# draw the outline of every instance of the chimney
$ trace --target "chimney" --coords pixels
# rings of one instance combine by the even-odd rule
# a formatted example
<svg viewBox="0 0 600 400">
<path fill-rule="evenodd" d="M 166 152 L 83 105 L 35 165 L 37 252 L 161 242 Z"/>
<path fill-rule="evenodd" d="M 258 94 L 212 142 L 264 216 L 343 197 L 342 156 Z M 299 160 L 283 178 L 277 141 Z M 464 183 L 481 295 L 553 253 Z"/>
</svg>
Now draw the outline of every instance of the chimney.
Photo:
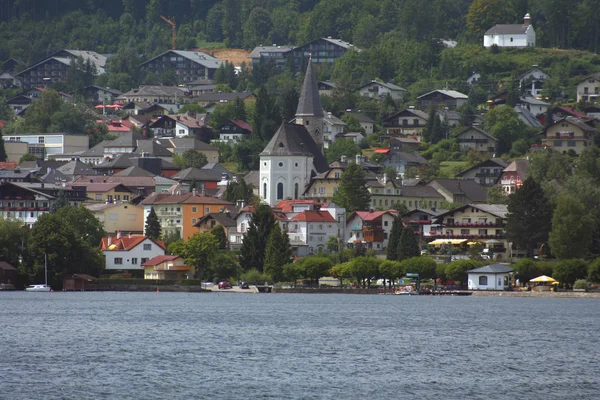
<svg viewBox="0 0 600 400">
<path fill-rule="evenodd" d="M 131 240 L 132 236 L 132 234 L 133 233 L 129 232 L 128 236 Z"/>
<path fill-rule="evenodd" d="M 358 154 L 355 156 L 355 160 L 356 164 L 360 164 L 361 160 L 361 156 L 362 155 Z"/>
<path fill-rule="evenodd" d="M 192 192 L 193 194 L 193 196 L 197 196 L 198 194 L 197 190 L 195 187 Z"/>
<path fill-rule="evenodd" d="M 383 181 L 382 181 L 384 185 L 387 183 L 388 178 L 387 173 L 384 173 L 383 176 Z"/>
<path fill-rule="evenodd" d="M 120 239 L 121 237 L 121 233 L 119 229 L 117 232 L 117 239 Z"/>
<path fill-rule="evenodd" d="M 347 161 L 347 157 L 344 155 L 342 155 L 340 159 L 340 162 L 345 163 Z"/>
<path fill-rule="evenodd" d="M 531 23 L 531 18 L 529 13 L 527 13 L 524 17 L 523 21 L 523 25 L 525 26 L 529 26 Z"/>
<path fill-rule="evenodd" d="M 107 243 L 109 247 L 112 243 L 112 237 L 110 234 L 107 239 Z"/>
</svg>

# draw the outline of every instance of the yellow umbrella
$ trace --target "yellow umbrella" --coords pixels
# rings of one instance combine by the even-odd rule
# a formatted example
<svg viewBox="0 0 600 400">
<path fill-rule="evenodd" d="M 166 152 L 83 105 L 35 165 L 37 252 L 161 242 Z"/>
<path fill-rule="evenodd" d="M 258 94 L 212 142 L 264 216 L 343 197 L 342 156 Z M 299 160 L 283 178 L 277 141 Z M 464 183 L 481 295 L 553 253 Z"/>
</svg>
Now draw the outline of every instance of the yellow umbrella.
<svg viewBox="0 0 600 400">
<path fill-rule="evenodd" d="M 543 275 L 538 277 L 537 277 L 530 280 L 529 282 L 538 283 L 559 283 L 554 279 L 545 275 Z"/>
</svg>

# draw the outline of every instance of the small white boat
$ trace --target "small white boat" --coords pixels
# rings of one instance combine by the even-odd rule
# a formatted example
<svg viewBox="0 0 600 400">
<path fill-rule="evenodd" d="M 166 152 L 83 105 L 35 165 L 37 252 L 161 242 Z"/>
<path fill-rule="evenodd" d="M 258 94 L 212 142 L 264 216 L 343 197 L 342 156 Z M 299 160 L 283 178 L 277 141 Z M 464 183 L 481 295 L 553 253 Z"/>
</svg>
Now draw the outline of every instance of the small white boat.
<svg viewBox="0 0 600 400">
<path fill-rule="evenodd" d="M 27 291 L 34 292 L 49 292 L 51 291 L 51 287 L 45 284 L 38 284 L 34 285 L 31 285 L 24 289 Z"/>
<path fill-rule="evenodd" d="M 31 285 L 25 288 L 25 291 L 34 292 L 50 292 L 52 291 L 51 287 L 47 284 L 48 279 L 47 276 L 47 256 L 45 253 L 45 284 L 37 284 Z"/>
</svg>

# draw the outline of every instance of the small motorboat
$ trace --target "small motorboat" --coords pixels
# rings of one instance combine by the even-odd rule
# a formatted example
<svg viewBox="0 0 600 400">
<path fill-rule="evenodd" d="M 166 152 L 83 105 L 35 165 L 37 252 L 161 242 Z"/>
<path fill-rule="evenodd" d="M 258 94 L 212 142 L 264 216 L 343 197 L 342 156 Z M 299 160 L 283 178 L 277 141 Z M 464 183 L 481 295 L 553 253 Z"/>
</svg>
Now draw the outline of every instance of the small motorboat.
<svg viewBox="0 0 600 400">
<path fill-rule="evenodd" d="M 49 292 L 51 291 L 51 287 L 45 284 L 38 284 L 34 285 L 31 285 L 26 288 L 25 287 L 25 291 L 34 292 Z"/>
</svg>

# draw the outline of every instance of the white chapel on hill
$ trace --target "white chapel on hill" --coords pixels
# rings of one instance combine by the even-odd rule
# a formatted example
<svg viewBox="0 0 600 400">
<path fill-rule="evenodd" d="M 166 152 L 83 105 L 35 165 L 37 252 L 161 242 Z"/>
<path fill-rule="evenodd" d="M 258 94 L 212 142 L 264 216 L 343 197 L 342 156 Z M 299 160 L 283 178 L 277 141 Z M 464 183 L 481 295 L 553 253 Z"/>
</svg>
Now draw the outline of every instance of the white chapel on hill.
<svg viewBox="0 0 600 400">
<path fill-rule="evenodd" d="M 285 199 L 299 199 L 313 176 L 328 170 L 328 165 L 323 152 L 323 124 L 324 114 L 321 106 L 316 79 L 311 61 L 309 61 L 296 113 L 295 123 L 283 123 L 279 128 L 260 155 L 259 192 L 262 200 L 272 206 Z"/>
<path fill-rule="evenodd" d="M 485 32 L 483 42 L 485 48 L 495 45 L 499 47 L 535 47 L 536 43 L 536 36 L 535 31 L 531 23 L 531 18 L 529 14 L 525 14 L 523 21 L 523 24 L 500 24 L 496 25 Z"/>
</svg>

